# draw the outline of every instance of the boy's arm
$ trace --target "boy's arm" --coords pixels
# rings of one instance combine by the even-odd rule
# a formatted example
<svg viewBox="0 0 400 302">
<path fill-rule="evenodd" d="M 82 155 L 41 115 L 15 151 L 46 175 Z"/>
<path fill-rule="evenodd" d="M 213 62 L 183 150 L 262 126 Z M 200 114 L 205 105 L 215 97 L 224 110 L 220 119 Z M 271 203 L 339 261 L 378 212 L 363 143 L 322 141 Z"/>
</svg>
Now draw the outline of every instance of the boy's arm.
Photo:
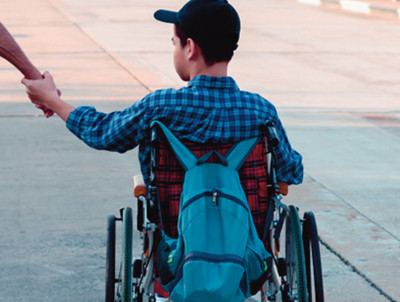
<svg viewBox="0 0 400 302">
<path fill-rule="evenodd" d="M 65 102 L 59 98 L 58 97 L 58 101 L 54 103 L 55 104 L 50 107 L 46 106 L 48 108 L 49 108 L 59 116 L 62 120 L 66 122 L 71 112 L 75 110 L 75 107 Z"/>
<path fill-rule="evenodd" d="M 69 116 L 69 114 L 76 108 L 71 105 L 65 102 L 60 98 L 59 93 L 54 82 L 53 78 L 50 73 L 46 71 L 43 75 L 43 79 L 35 80 L 31 80 L 23 78 L 21 82 L 26 86 L 26 91 L 30 99 L 34 104 L 44 106 L 55 112 L 58 116 L 66 122 Z"/>
<path fill-rule="evenodd" d="M 100 150 L 116 151 L 122 153 L 134 148 L 141 142 L 145 141 L 149 124 L 149 120 L 146 116 L 148 115 L 153 116 L 151 111 L 139 101 L 122 111 L 116 111 L 109 113 L 98 112 L 94 107 L 89 107 L 85 106 L 76 108 L 65 102 L 60 97 L 52 77 L 49 72 L 44 72 L 42 80 L 34 80 L 22 79 L 22 83 L 26 86 L 27 94 L 33 103 L 43 105 L 52 110 L 66 122 L 66 126 L 72 133 L 91 147 Z"/>
</svg>

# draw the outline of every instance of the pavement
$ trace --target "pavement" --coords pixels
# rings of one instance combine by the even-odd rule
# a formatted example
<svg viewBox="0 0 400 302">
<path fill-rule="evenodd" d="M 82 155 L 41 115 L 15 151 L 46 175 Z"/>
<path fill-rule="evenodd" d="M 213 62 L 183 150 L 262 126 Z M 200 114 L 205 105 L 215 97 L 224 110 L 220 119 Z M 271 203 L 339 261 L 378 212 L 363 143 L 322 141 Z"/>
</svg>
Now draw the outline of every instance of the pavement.
<svg viewBox="0 0 400 302">
<path fill-rule="evenodd" d="M 242 89 L 260 93 L 276 105 L 293 147 L 303 155 L 305 167 L 304 184 L 291 188 L 284 202 L 297 205 L 302 213 L 311 209 L 316 215 L 321 242 L 326 301 L 400 301 L 400 224 L 398 207 L 400 192 L 399 172 L 400 85 L 400 43 L 399 18 L 393 13 L 400 2 L 379 1 L 390 13 L 378 14 L 375 9 L 358 13 L 321 1 L 318 7 L 290 0 L 250 1 L 231 0 L 242 18 L 242 33 L 239 48 L 230 66 L 230 72 Z M 5 61 L 0 60 L 0 240 L 0 301 L 100 301 L 104 296 L 106 215 L 117 214 L 119 208 L 133 204 L 131 177 L 139 172 L 136 149 L 123 155 L 92 150 L 71 135 L 58 117 L 47 119 L 28 101 L 20 81 L 22 75 Z M 185 85 L 175 73 L 172 62 L 171 27 L 154 21 L 151 14 L 158 8 L 176 9 L 186 1 L 180 0 L 16 0 L 0 2 L 0 20 L 9 30 L 39 70 L 50 70 L 63 94 L 63 98 L 74 105 L 92 105 L 105 112 L 123 109 L 155 89 Z M 368 2 L 370 8 L 378 3 Z"/>
</svg>

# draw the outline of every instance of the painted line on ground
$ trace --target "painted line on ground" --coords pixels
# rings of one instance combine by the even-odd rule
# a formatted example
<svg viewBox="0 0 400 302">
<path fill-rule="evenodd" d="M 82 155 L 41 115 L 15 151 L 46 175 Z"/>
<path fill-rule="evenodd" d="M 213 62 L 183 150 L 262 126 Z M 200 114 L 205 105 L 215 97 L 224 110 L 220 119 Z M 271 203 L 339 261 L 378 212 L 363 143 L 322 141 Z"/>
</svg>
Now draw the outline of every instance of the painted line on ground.
<svg viewBox="0 0 400 302">
<path fill-rule="evenodd" d="M 299 3 L 315 6 L 334 5 L 339 6 L 342 10 L 357 13 L 369 15 L 375 14 L 378 12 L 386 15 L 391 14 L 389 15 L 395 16 L 400 19 L 400 8 L 398 9 L 380 6 L 372 5 L 367 2 L 352 0 L 295 0 Z"/>
<path fill-rule="evenodd" d="M 341 8 L 344 10 L 358 13 L 369 14 L 371 13 L 371 11 L 369 3 L 357 1 L 347 0 L 341 0 L 340 3 Z"/>
</svg>

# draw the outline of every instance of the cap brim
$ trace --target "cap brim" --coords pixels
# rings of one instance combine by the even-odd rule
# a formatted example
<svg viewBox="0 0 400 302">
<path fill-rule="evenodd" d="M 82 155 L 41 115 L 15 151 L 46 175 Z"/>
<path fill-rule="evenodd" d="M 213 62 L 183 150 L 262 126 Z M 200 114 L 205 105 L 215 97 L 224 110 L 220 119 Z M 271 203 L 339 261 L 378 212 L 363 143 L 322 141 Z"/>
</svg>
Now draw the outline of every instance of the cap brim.
<svg viewBox="0 0 400 302">
<path fill-rule="evenodd" d="M 163 10 L 157 10 L 154 14 L 154 18 L 160 21 L 168 23 L 172 23 L 174 24 L 179 23 L 178 18 L 178 13 L 173 11 Z"/>
</svg>

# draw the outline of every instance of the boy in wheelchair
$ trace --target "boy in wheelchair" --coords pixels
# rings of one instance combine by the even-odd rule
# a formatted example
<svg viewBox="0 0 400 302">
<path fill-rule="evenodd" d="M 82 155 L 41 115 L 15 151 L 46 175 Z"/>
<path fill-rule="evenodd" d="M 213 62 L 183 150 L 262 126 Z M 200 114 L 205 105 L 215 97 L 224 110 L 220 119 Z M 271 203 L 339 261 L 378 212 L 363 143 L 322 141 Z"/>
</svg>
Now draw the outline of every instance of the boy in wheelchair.
<svg viewBox="0 0 400 302">
<path fill-rule="evenodd" d="M 125 152 L 138 146 L 141 169 L 146 185 L 150 184 L 151 133 L 148 126 L 155 120 L 161 121 L 178 139 L 188 143 L 190 149 L 200 145 L 217 147 L 218 152 L 224 154 L 232 144 L 254 137 L 260 137 L 262 125 L 268 120 L 274 124 L 280 143 L 274 150 L 277 168 L 276 176 L 279 181 L 289 184 L 298 184 L 302 182 L 303 170 L 301 155 L 292 149 L 275 108 L 271 103 L 257 94 L 241 91 L 233 79 L 228 76 L 228 65 L 238 45 L 240 30 L 240 20 L 236 10 L 225 0 L 191 0 L 177 12 L 158 10 L 153 16 L 160 21 L 173 24 L 173 36 L 172 40 L 174 48 L 173 58 L 176 71 L 181 79 L 188 82 L 188 86 L 180 89 L 165 89 L 154 91 L 124 110 L 106 114 L 98 111 L 93 107 L 81 107 L 75 108 L 62 100 L 58 94 L 56 86 L 50 73 L 45 72 L 42 80 L 22 80 L 33 103 L 45 106 L 59 115 L 66 123 L 68 129 L 92 148 L 121 152 Z M 241 182 L 246 193 L 257 231 L 261 235 L 267 209 L 266 178 L 263 144 L 259 144 L 241 169 Z M 170 163 L 166 166 L 161 163 L 158 172 L 164 176 L 158 176 L 161 212 L 164 218 L 163 225 L 166 233 L 173 238 L 178 234 L 176 226 L 179 209 L 179 196 L 182 172 L 176 163 Z M 200 157 L 206 150 L 194 150 Z"/>
</svg>

